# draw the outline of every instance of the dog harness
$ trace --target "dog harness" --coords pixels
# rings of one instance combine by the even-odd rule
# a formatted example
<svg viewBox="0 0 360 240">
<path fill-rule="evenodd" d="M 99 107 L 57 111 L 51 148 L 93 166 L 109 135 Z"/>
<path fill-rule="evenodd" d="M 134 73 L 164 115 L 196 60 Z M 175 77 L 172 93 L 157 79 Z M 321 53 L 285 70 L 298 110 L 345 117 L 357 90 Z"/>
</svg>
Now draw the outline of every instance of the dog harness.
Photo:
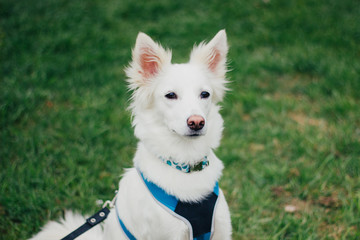
<svg viewBox="0 0 360 240">
<path fill-rule="evenodd" d="M 180 201 L 174 196 L 168 194 L 161 188 L 155 184 L 147 180 L 142 173 L 138 170 L 140 176 L 156 202 L 168 212 L 175 217 L 183 221 L 189 228 L 190 236 L 189 235 L 190 240 L 210 240 L 212 234 L 214 229 L 214 214 L 217 201 L 219 193 L 219 187 L 217 181 L 212 192 L 203 200 L 200 202 L 189 203 Z M 117 208 L 115 206 L 118 220 L 123 231 L 130 240 L 137 240 L 126 227 L 120 218 Z"/>
</svg>

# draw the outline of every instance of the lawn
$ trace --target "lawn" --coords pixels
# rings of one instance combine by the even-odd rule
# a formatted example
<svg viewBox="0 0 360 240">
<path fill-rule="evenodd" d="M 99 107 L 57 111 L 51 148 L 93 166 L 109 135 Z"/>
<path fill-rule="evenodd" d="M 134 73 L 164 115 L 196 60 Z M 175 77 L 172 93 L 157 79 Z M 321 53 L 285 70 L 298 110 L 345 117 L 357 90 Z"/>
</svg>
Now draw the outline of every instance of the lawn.
<svg viewBox="0 0 360 240">
<path fill-rule="evenodd" d="M 137 141 L 134 137 L 127 108 L 130 94 L 127 90 L 123 68 L 128 64 L 137 33 L 143 31 L 173 50 L 174 62 L 186 62 L 193 44 L 210 39 L 221 29 L 226 29 L 230 46 L 229 63 L 231 70 L 228 74 L 230 91 L 223 102 L 222 114 L 226 123 L 221 147 L 215 151 L 226 165 L 220 184 L 226 196 L 232 215 L 233 239 L 360 239 L 360 2 L 352 0 L 316 0 L 172 1 L 90 0 L 86 1 L 54 0 L 0 0 L 0 240 L 26 239 L 39 230 L 46 221 L 60 217 L 65 209 L 75 209 L 83 213 L 94 213 L 99 207 L 95 200 L 112 198 L 124 168 L 131 167 Z"/>
</svg>

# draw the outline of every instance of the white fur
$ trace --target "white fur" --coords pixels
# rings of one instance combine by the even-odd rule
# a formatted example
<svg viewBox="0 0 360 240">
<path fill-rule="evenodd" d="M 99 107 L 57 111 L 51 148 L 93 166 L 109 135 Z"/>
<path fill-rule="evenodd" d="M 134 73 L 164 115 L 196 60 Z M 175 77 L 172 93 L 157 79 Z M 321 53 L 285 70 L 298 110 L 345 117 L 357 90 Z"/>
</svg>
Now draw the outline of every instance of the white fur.
<svg viewBox="0 0 360 240">
<path fill-rule="evenodd" d="M 221 30 L 208 44 L 202 43 L 192 51 L 189 63 L 183 64 L 171 64 L 171 52 L 164 49 L 143 33 L 139 33 L 133 53 L 133 60 L 126 70 L 128 78 L 129 87 L 133 92 L 130 108 L 132 112 L 135 134 L 139 141 L 134 160 L 134 166 L 143 172 L 144 176 L 172 195 L 183 201 L 192 202 L 200 201 L 212 191 L 214 185 L 220 178 L 223 167 L 222 162 L 215 156 L 213 149 L 219 146 L 223 127 L 223 121 L 219 113 L 219 108 L 218 104 L 222 99 L 226 90 L 225 83 L 227 44 L 225 31 Z M 185 223 L 169 214 L 155 202 L 139 176 L 135 168 L 126 171 L 119 184 L 119 189 L 116 206 L 121 218 L 131 233 L 138 239 L 189 239 L 189 230 Z M 52 239 L 59 239 L 73 230 L 84 222 L 84 218 L 67 212 L 65 218 L 60 223 L 50 222 L 31 240 Z M 229 210 L 221 189 L 215 214 L 215 225 L 213 239 L 227 240 L 231 238 L 231 223 Z M 104 230 L 100 227 L 89 231 L 78 239 L 126 239 L 120 227 L 113 208 L 104 225 Z M 210 165 L 200 172 L 184 173 L 170 167 L 159 160 L 159 156 L 170 157 L 181 163 L 194 164 L 207 155 Z M 200 130 L 196 132 L 198 136 L 192 136 L 193 132 L 187 125 L 187 119 L 194 115 L 201 116 L 205 121 L 205 126 Z M 176 93 L 177 99 L 169 99 L 164 96 L 170 92 Z M 204 91 L 210 93 L 210 97 L 201 99 L 200 94 Z"/>
</svg>

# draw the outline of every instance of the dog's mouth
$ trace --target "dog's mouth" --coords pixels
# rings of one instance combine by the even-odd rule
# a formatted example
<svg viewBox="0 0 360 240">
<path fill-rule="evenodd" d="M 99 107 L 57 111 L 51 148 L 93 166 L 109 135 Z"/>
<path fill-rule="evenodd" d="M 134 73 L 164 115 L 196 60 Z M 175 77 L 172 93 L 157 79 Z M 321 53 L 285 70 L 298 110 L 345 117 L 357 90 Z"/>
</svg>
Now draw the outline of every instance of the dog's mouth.
<svg viewBox="0 0 360 240">
<path fill-rule="evenodd" d="M 203 135 L 199 133 L 194 133 L 192 134 L 187 135 L 185 136 L 192 137 L 198 137 Z"/>
<path fill-rule="evenodd" d="M 187 137 L 194 138 L 199 137 L 205 135 L 205 132 L 203 131 L 198 131 L 194 132 L 196 131 L 192 132 L 194 131 L 191 132 L 187 134 L 184 135 Z"/>
<path fill-rule="evenodd" d="M 179 134 L 176 130 L 172 130 L 172 132 L 178 135 L 181 135 L 188 138 L 195 138 L 205 135 L 205 133 L 203 131 L 199 132 L 192 132 L 184 134 Z"/>
</svg>

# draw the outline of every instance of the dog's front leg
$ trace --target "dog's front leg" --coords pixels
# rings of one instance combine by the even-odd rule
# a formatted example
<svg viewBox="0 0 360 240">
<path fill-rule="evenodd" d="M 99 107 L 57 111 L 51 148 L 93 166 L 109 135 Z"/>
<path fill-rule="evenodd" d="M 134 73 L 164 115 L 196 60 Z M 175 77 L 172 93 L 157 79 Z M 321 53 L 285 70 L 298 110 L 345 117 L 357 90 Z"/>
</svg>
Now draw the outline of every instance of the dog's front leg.
<svg viewBox="0 0 360 240">
<path fill-rule="evenodd" d="M 232 229 L 229 208 L 226 201 L 222 191 L 221 192 L 221 188 L 219 192 L 219 197 L 215 213 L 214 233 L 212 239 L 213 240 L 226 240 L 231 239 Z"/>
</svg>

